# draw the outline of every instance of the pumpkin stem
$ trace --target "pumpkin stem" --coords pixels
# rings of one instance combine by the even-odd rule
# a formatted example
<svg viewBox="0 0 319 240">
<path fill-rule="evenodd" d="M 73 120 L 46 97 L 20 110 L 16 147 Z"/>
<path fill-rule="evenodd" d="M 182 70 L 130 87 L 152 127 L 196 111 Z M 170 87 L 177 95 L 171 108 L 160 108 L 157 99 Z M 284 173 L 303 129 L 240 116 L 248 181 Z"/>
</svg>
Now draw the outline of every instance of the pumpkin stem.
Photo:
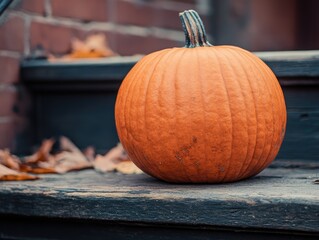
<svg viewBox="0 0 319 240">
<path fill-rule="evenodd" d="M 203 23 L 199 16 L 197 12 L 193 10 L 187 10 L 179 14 L 180 18 L 182 22 L 183 29 L 185 34 L 186 48 L 193 48 L 198 47 L 213 46 L 207 41 L 206 32 Z"/>
</svg>

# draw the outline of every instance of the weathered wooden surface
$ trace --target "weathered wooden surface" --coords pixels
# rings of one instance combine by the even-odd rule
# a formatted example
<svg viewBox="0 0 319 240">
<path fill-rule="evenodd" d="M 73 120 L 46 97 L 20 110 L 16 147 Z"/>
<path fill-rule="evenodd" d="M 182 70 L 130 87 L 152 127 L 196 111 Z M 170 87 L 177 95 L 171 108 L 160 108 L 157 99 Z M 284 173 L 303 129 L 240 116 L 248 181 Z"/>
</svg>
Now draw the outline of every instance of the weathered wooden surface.
<svg viewBox="0 0 319 240">
<path fill-rule="evenodd" d="M 118 222 L 173 225 L 191 226 L 193 228 L 205 226 L 244 229 L 262 229 L 266 231 L 295 231 L 319 234 L 319 186 L 313 182 L 319 178 L 319 163 L 290 163 L 280 162 L 273 165 L 257 176 L 247 180 L 231 184 L 211 185 L 184 185 L 170 184 L 156 180 L 146 175 L 120 175 L 115 173 L 99 174 L 92 170 L 88 170 L 61 175 L 44 175 L 41 180 L 30 182 L 0 182 L 0 219 L 7 215 L 68 219 L 95 220 L 100 220 L 108 222 Z"/>
<path fill-rule="evenodd" d="M 306 77 L 319 77 L 319 51 L 288 51 L 282 52 L 278 52 L 256 52 L 255 54 L 263 60 L 273 71 L 278 78 L 286 78 L 291 77 L 289 78 Z M 291 81 L 295 84 L 302 84 L 303 81 L 295 82 Z M 284 84 L 289 84 L 289 81 L 285 81 Z"/>
<path fill-rule="evenodd" d="M 283 88 L 287 109 L 287 128 L 284 140 L 277 158 L 281 159 L 298 160 L 306 160 L 319 161 L 319 86 L 301 86 L 291 87 L 287 86 Z"/>
<path fill-rule="evenodd" d="M 34 88 L 39 90 L 43 89 L 42 84 L 48 84 L 52 81 L 53 88 L 50 90 L 53 91 L 61 84 L 67 87 L 70 82 L 83 83 L 87 81 L 96 81 L 102 84 L 107 79 L 112 80 L 116 83 L 120 82 L 141 57 L 142 56 L 134 56 L 130 57 L 118 57 L 94 60 L 84 60 L 64 61 L 50 62 L 42 60 L 24 61 L 21 66 L 21 75 L 24 82 L 31 84 Z M 256 52 L 255 54 L 263 60 L 264 60 L 274 72 L 278 78 L 313 77 L 319 77 L 319 51 L 295 51 L 293 52 Z M 300 84 L 300 80 L 299 82 L 294 82 L 294 84 Z"/>
</svg>

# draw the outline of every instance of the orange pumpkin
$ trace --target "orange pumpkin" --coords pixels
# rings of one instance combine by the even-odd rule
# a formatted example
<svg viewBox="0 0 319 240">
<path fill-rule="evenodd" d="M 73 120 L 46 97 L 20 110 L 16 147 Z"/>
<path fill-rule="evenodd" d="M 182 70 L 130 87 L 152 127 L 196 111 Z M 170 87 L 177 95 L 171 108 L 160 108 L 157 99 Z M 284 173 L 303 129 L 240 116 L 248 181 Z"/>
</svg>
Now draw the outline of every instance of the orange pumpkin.
<svg viewBox="0 0 319 240">
<path fill-rule="evenodd" d="M 231 182 L 247 178 L 256 175 L 270 164 L 276 156 L 283 140 L 286 126 L 286 109 L 283 93 L 276 77 L 267 65 L 255 55 L 238 47 L 230 46 L 212 46 L 206 39 L 205 31 L 201 20 L 195 11 L 189 10 L 180 14 L 186 37 L 186 46 L 182 48 L 171 48 L 152 53 L 142 58 L 132 69 L 123 81 L 118 93 L 115 109 L 116 126 L 120 140 L 132 161 L 146 173 L 154 177 L 170 182 L 193 183 L 210 183 Z"/>
</svg>

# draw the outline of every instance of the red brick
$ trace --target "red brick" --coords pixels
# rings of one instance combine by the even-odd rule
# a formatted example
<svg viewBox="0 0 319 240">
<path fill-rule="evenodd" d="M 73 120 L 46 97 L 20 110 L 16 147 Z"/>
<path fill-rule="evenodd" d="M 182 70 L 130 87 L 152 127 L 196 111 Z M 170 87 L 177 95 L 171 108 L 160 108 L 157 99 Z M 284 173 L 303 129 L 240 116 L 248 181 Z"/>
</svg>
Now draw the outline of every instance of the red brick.
<svg viewBox="0 0 319 240">
<path fill-rule="evenodd" d="M 70 18 L 74 18 L 87 21 L 107 21 L 108 19 L 107 8 L 108 0 L 51 0 L 52 14 L 54 16 L 65 17 Z"/>
<path fill-rule="evenodd" d="M 136 36 L 123 34 L 116 34 L 115 38 L 116 40 L 116 46 L 115 51 L 121 55 L 124 56 L 128 56 L 136 54 L 145 54 L 145 48 L 147 45 L 149 40 L 145 37 Z"/>
<path fill-rule="evenodd" d="M 64 54 L 70 51 L 71 41 L 74 37 L 83 38 L 84 33 L 82 30 L 62 25 L 56 25 L 47 23 L 33 22 L 31 24 L 31 44 L 30 42 L 31 49 L 34 49 L 37 45 L 41 45 L 47 52 L 55 54 Z"/>
<path fill-rule="evenodd" d="M 21 3 L 16 7 L 19 9 L 31 12 L 37 13 L 43 15 L 45 14 L 45 0 L 24 0 L 19 2 Z"/>
<path fill-rule="evenodd" d="M 0 49 L 5 50 L 9 50 L 23 52 L 24 48 L 24 20 L 20 17 L 16 16 L 12 16 L 8 18 L 6 22 L 1 25 L 0 26 Z"/>
<path fill-rule="evenodd" d="M 194 4 L 196 4 L 198 0 L 174 0 L 172 1 L 169 2 L 183 3 L 196 5 Z"/>
<path fill-rule="evenodd" d="M 20 60 L 17 58 L 10 57 L 6 56 L 0 56 L 0 84 L 3 83 L 15 83 L 18 81 L 19 77 L 19 70 Z"/>
<path fill-rule="evenodd" d="M 172 47 L 181 47 L 184 45 L 180 42 L 148 36 L 144 37 L 131 35 L 117 34 L 116 37 L 116 51 L 121 55 L 126 56 L 138 54 L 146 54 L 159 50 Z"/>
<path fill-rule="evenodd" d="M 116 17 L 115 21 L 118 23 L 123 24 L 138 25 L 147 26 L 151 26 L 153 22 L 153 17 L 155 13 L 154 9 L 151 5 L 143 3 L 125 2 L 127 1 L 125 1 L 120 0 L 115 2 L 116 4 L 115 8 L 116 10 Z"/>
<path fill-rule="evenodd" d="M 0 117 L 6 116 L 10 116 L 14 114 L 13 109 L 15 105 L 16 104 L 17 94 L 14 90 L 10 89 L 1 89 L 0 87 Z"/>
<path fill-rule="evenodd" d="M 279 50 L 291 50 L 295 48 L 296 44 L 296 30 L 297 22 L 293 19 L 297 19 L 298 9 L 297 1 L 285 0 L 278 1 L 276 0 L 258 0 L 256 1 L 251 1 L 251 7 L 252 11 L 251 15 L 251 20 L 248 31 L 249 31 L 251 40 L 251 49 L 261 51 L 270 50 L 274 51 Z"/>
<path fill-rule="evenodd" d="M 174 10 L 163 9 L 156 11 L 156 15 L 155 13 L 153 21 L 153 26 L 157 26 L 157 27 L 174 29 L 182 31 L 182 26 L 179 14 L 182 10 Z M 206 29 L 207 31 L 209 28 L 209 21 L 208 17 L 204 15 L 200 15 Z"/>
<path fill-rule="evenodd" d="M 151 52 L 168 48 L 180 47 L 184 47 L 185 44 L 184 39 L 181 39 L 181 41 L 177 41 L 166 39 L 154 37 L 150 37 L 151 44 L 149 47 L 150 52 Z"/>
<path fill-rule="evenodd" d="M 182 25 L 179 16 L 179 12 L 181 11 L 173 10 L 161 9 L 163 10 L 158 10 L 154 16 L 154 24 L 152 25 L 164 28 L 171 28 L 179 30 L 182 30 Z"/>
<path fill-rule="evenodd" d="M 173 7 L 175 8 L 181 10 L 179 11 L 183 11 L 189 9 L 195 9 L 196 5 L 198 0 L 153 0 L 153 2 L 158 4 L 164 6 L 168 4 L 175 6 Z"/>
<path fill-rule="evenodd" d="M 9 120 L 8 122 L 1 122 L 1 117 L 0 119 L 0 149 L 4 149 L 7 148 L 11 150 L 12 150 L 14 146 L 15 132 L 15 126 L 14 122 Z"/>
<path fill-rule="evenodd" d="M 150 27 L 157 27 L 174 29 L 178 30 L 182 30 L 182 27 L 179 15 L 180 12 L 185 10 L 184 4 L 180 4 L 174 9 L 161 8 L 164 3 L 160 4 L 137 3 L 119 0 L 120 1 L 116 1 L 116 6 L 115 8 L 117 13 L 116 17 L 115 22 L 122 24 L 136 25 Z"/>
</svg>

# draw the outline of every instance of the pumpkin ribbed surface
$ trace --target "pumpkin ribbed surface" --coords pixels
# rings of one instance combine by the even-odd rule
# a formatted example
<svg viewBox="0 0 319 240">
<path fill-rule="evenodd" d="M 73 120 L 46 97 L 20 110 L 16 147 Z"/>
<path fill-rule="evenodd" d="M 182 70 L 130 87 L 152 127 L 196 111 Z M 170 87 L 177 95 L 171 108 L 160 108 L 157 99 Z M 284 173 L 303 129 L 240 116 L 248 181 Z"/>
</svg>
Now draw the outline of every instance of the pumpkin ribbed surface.
<svg viewBox="0 0 319 240">
<path fill-rule="evenodd" d="M 175 48 L 158 51 L 144 57 L 136 64 L 123 81 L 118 93 L 115 109 L 116 125 L 119 137 L 130 158 L 137 166 L 150 175 L 169 182 L 177 182 L 212 183 L 237 181 L 257 174 L 270 164 L 276 156 L 283 140 L 286 124 L 286 109 L 283 94 L 277 79 L 268 66 L 257 57 L 248 51 L 232 46 L 213 46 L 209 47 L 183 48 Z"/>
</svg>

